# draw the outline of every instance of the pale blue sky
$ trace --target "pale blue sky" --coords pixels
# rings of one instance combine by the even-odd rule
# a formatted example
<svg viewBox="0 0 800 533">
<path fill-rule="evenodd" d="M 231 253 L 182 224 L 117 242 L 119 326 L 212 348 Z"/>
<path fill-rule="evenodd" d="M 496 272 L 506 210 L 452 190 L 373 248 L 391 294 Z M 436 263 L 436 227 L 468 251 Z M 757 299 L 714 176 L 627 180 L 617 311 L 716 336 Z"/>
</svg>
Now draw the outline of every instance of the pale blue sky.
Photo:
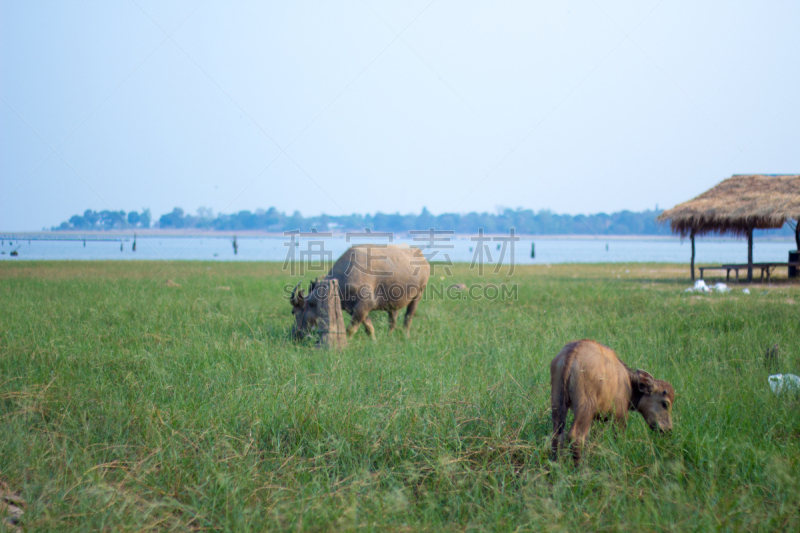
<svg viewBox="0 0 800 533">
<path fill-rule="evenodd" d="M 256 2 L 121 0 L 90 2 L 0 2 L 0 230 L 35 230 L 54 225 L 87 208 L 131 211 L 148 206 L 156 217 L 178 205 L 193 213 L 200 205 L 224 212 L 271 207 L 308 214 L 419 212 L 424 205 L 433 212 L 495 211 L 498 206 L 549 209 L 572 214 L 672 206 L 699 193 L 733 173 L 800 173 L 800 2 L 702 2 L 681 0 L 522 2 L 409 1 L 315 2 Z"/>
</svg>

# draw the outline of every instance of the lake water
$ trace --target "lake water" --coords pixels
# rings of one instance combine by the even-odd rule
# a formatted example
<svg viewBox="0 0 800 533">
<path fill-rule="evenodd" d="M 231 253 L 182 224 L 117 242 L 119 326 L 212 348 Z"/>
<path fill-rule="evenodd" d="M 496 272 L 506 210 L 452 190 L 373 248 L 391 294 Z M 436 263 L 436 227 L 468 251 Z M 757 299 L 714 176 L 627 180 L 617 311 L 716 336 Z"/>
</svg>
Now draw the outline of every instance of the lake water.
<svg viewBox="0 0 800 533">
<path fill-rule="evenodd" d="M 231 238 L 204 237 L 137 237 L 137 252 L 132 251 L 132 239 L 116 241 L 83 241 L 5 240 L 0 247 L 0 260 L 170 260 L 239 261 L 284 261 L 290 249 L 287 238 L 279 237 L 237 238 L 238 254 L 234 254 Z M 583 262 L 624 263 L 644 262 L 689 263 L 691 253 L 689 240 L 682 242 L 678 239 L 641 240 L 637 239 L 542 239 L 523 237 L 514 246 L 516 264 L 579 263 Z M 705 239 L 696 241 L 697 263 L 747 262 L 746 240 Z M 754 262 L 788 261 L 788 250 L 795 248 L 795 241 L 756 241 L 754 247 Z M 455 238 L 444 244 L 453 245 L 452 249 L 440 249 L 433 261 L 445 261 L 444 254 L 448 254 L 452 262 L 472 262 L 477 243 L 468 238 Z M 323 238 L 324 249 L 335 260 L 350 244 L 343 237 Z M 484 264 L 497 264 L 500 255 L 499 242 L 484 242 Z M 295 249 L 297 258 L 309 257 L 308 250 L 319 250 L 319 245 L 310 244 L 322 240 L 300 238 Z M 408 239 L 394 241 L 415 245 L 425 245 Z M 510 250 L 506 250 L 503 264 L 510 264 Z M 535 247 L 536 258 L 531 258 L 532 243 Z M 14 258 L 8 253 L 16 249 L 19 255 Z M 309 256 L 318 262 L 319 254 Z M 375 239 L 377 243 L 387 242 Z"/>
</svg>

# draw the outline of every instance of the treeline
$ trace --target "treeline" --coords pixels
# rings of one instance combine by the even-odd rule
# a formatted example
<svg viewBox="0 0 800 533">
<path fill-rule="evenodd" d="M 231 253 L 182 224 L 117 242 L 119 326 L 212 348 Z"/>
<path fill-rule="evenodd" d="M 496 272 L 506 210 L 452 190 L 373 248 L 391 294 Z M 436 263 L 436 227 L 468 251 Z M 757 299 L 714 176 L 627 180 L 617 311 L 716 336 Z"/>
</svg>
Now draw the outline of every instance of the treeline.
<svg viewBox="0 0 800 533">
<path fill-rule="evenodd" d="M 185 213 L 181 208 L 174 208 L 172 212 L 163 215 L 153 223 L 153 227 L 165 229 L 258 230 L 276 233 L 293 230 L 310 231 L 312 227 L 320 231 L 361 231 L 366 228 L 376 231 L 400 233 L 431 228 L 439 230 L 452 230 L 458 233 L 476 233 L 480 227 L 487 233 L 508 233 L 512 227 L 517 234 L 548 234 L 653 235 L 668 234 L 668 228 L 654 221 L 660 211 L 649 210 L 641 212 L 623 211 L 610 214 L 601 213 L 592 215 L 560 215 L 547 210 L 540 211 L 507 209 L 496 214 L 482 213 L 432 215 L 425 207 L 420 214 L 358 214 L 338 216 L 325 215 L 304 217 L 297 211 L 289 215 L 274 208 L 215 215 L 207 208 L 200 208 L 195 215 Z M 85 210 L 84 215 L 75 215 L 52 230 L 102 230 L 148 228 L 152 225 L 149 208 L 139 212 Z"/>
<path fill-rule="evenodd" d="M 74 215 L 68 221 L 62 222 L 59 226 L 51 228 L 53 230 L 105 230 L 139 228 L 151 228 L 151 215 L 149 209 L 143 209 L 141 213 L 134 211 L 129 212 L 104 210 L 99 212 L 88 209 L 81 215 Z"/>
<path fill-rule="evenodd" d="M 669 229 L 654 221 L 660 211 L 647 211 L 639 212 L 623 211 L 611 214 L 579 215 L 559 215 L 547 210 L 540 211 L 507 209 L 498 214 L 482 213 L 456 214 L 448 213 L 435 216 L 424 208 L 420 214 L 358 214 L 338 216 L 325 215 L 304 217 L 297 211 L 288 215 L 274 208 L 213 216 L 209 209 L 199 209 L 197 215 L 185 214 L 181 208 L 175 208 L 172 212 L 159 217 L 158 228 L 205 228 L 217 230 L 261 230 L 271 232 L 280 232 L 294 230 L 310 231 L 312 227 L 320 231 L 363 231 L 366 227 L 372 230 L 397 233 L 432 228 L 439 230 L 452 230 L 458 233 L 476 233 L 480 227 L 487 233 L 508 233 L 512 227 L 517 234 L 555 234 L 652 235 L 667 234 Z"/>
<path fill-rule="evenodd" d="M 152 227 L 164 229 L 195 229 L 227 231 L 257 230 L 276 233 L 294 230 L 308 231 L 312 230 L 338 232 L 371 230 L 406 234 L 410 230 L 451 230 L 459 234 L 475 234 L 480 227 L 488 234 L 508 233 L 512 227 L 519 235 L 670 235 L 669 227 L 655 222 L 661 210 L 647 210 L 639 212 L 623 211 L 610 214 L 602 213 L 590 215 L 560 215 L 548 210 L 535 211 L 520 209 L 506 209 L 495 214 L 481 213 L 432 215 L 425 207 L 419 215 L 384 214 L 364 215 L 359 214 L 336 216 L 323 215 L 304 217 L 297 211 L 290 215 L 273 208 L 214 215 L 210 208 L 200 208 L 193 216 L 176 207 L 153 223 Z M 75 215 L 52 230 L 101 230 L 151 228 L 150 209 L 144 209 L 140 212 L 86 210 L 83 215 Z M 760 235 L 779 236 L 794 236 L 794 230 L 789 222 L 783 229 L 759 231 Z"/>
</svg>

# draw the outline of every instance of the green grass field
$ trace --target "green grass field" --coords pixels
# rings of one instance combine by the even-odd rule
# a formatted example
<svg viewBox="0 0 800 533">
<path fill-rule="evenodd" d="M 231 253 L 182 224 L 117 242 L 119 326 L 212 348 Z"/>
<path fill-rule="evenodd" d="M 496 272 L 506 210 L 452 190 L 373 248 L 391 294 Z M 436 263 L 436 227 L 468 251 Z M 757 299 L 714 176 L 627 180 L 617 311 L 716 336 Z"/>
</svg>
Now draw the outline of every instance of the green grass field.
<svg viewBox="0 0 800 533">
<path fill-rule="evenodd" d="M 440 531 L 739 530 L 755 531 L 800 530 L 800 396 L 774 396 L 767 384 L 769 373 L 800 373 L 800 284 L 751 285 L 752 294 L 689 294 L 687 268 L 676 265 L 519 266 L 513 276 L 479 276 L 462 265 L 440 284 L 518 284 L 518 300 L 438 300 L 421 302 L 409 339 L 400 330 L 388 336 L 386 313 L 373 313 L 377 343 L 360 332 L 343 352 L 326 352 L 289 341 L 290 306 L 283 298 L 283 285 L 292 281 L 277 264 L 101 262 L 0 263 L 0 480 L 29 502 L 21 525 L 25 531 L 302 530 Z M 614 348 L 625 362 L 671 382 L 677 391 L 672 435 L 653 435 L 634 412 L 626 432 L 616 437 L 606 424 L 594 424 L 583 465 L 549 462 L 549 362 L 567 341 L 590 337 Z M 781 348 L 777 367 L 765 368 L 765 351 L 776 343 Z"/>
</svg>

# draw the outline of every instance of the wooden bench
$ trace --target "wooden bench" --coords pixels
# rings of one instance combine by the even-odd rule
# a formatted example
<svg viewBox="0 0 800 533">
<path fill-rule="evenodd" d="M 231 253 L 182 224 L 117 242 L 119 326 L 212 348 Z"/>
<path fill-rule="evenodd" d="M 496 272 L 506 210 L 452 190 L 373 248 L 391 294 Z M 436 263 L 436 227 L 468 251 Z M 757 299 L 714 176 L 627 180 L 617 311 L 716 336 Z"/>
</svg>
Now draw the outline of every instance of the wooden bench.
<svg viewBox="0 0 800 533">
<path fill-rule="evenodd" d="M 700 274 L 699 278 L 704 280 L 704 270 L 726 270 L 726 281 L 730 281 L 730 271 L 735 270 L 736 274 L 736 278 L 737 284 L 739 281 L 739 275 L 738 273 L 740 265 L 719 265 L 721 266 L 699 267 Z M 744 268 L 747 268 L 747 265 L 744 265 Z"/>
<path fill-rule="evenodd" d="M 789 262 L 783 263 L 777 262 L 779 263 L 758 263 L 761 269 L 762 279 L 763 282 L 763 277 L 765 270 L 768 283 L 770 279 L 771 271 L 779 267 L 787 267 L 787 269 L 790 267 L 800 267 L 800 262 Z"/>
<path fill-rule="evenodd" d="M 727 265 L 699 267 L 700 273 L 700 279 L 704 279 L 704 270 L 726 270 L 726 281 L 730 281 L 730 272 L 735 270 L 736 278 L 736 282 L 739 283 L 739 270 L 742 269 L 747 270 L 749 264 L 727 264 Z M 772 271 L 779 267 L 792 267 L 790 266 L 800 267 L 800 263 L 795 262 L 789 263 L 776 263 L 753 263 L 753 269 L 760 269 L 760 281 L 763 282 L 765 273 L 766 275 L 767 282 L 769 282 Z"/>
</svg>

